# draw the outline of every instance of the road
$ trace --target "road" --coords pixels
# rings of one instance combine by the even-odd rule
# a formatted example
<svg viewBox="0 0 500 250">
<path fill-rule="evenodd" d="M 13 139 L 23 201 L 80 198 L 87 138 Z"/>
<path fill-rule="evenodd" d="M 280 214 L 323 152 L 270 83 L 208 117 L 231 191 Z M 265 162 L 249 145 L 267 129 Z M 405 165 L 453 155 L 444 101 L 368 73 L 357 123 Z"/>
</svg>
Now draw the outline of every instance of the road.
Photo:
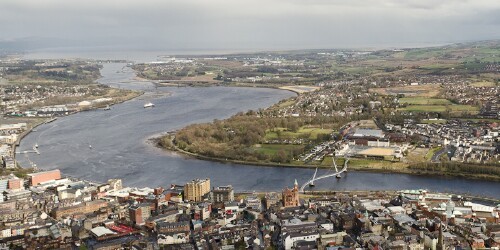
<svg viewBox="0 0 500 250">
<path fill-rule="evenodd" d="M 431 161 L 435 163 L 441 162 L 440 161 L 441 156 L 449 151 L 449 147 L 447 146 L 435 152 L 433 156 L 431 157 Z"/>
</svg>

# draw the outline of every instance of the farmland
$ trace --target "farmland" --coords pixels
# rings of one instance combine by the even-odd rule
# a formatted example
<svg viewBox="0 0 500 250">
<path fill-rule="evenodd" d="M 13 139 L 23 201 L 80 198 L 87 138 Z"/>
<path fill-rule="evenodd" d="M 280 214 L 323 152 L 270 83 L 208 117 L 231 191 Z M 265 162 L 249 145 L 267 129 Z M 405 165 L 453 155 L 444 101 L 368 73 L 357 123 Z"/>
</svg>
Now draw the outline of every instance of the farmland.
<svg viewBox="0 0 500 250">
<path fill-rule="evenodd" d="M 382 88 L 373 88 L 369 91 L 384 95 L 403 95 L 406 97 L 424 97 L 429 98 L 437 96 L 441 90 L 441 86 L 434 84 L 432 85 L 427 85 L 405 86 L 394 87 Z"/>
<path fill-rule="evenodd" d="M 328 135 L 332 133 L 332 129 L 326 129 L 311 127 L 302 127 L 295 132 L 288 130 L 284 128 L 278 128 L 271 130 L 266 131 L 266 134 L 264 138 L 267 140 L 280 139 L 307 139 L 316 140 L 318 137 L 318 135 Z"/>
<path fill-rule="evenodd" d="M 400 109 L 404 111 L 423 112 L 447 112 L 445 111 L 454 112 L 462 112 L 477 113 L 479 110 L 479 108 L 475 106 L 469 105 L 411 105 Z"/>
<path fill-rule="evenodd" d="M 450 105 L 452 104 L 449 100 L 445 99 L 434 98 L 418 97 L 406 97 L 404 98 L 400 98 L 399 101 L 400 104 L 417 105 Z"/>
</svg>

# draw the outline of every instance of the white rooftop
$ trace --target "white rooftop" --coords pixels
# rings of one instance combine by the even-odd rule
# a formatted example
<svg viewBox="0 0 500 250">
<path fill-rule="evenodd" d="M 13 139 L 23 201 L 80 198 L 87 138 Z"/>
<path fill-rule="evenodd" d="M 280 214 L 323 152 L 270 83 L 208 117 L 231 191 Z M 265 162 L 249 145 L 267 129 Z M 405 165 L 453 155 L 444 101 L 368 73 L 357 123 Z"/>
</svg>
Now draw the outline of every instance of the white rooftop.
<svg viewBox="0 0 500 250">
<path fill-rule="evenodd" d="M 116 233 L 104 227 L 100 226 L 98 227 L 94 227 L 96 228 L 91 229 L 91 232 L 98 237 L 100 237 L 104 235 L 112 234 L 116 234 Z"/>
<path fill-rule="evenodd" d="M 368 136 L 371 137 L 384 138 L 384 134 L 382 130 L 376 129 L 365 129 L 359 128 L 354 132 L 353 136 L 358 137 Z"/>
</svg>

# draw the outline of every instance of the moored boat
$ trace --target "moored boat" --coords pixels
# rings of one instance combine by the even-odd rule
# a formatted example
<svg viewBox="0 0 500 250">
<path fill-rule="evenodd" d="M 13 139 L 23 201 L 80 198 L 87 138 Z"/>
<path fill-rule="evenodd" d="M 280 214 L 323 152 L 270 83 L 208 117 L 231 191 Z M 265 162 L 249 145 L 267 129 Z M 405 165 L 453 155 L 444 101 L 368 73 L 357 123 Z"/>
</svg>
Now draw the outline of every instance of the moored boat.
<svg viewBox="0 0 500 250">
<path fill-rule="evenodd" d="M 153 103 L 149 102 L 150 103 L 146 103 L 144 106 L 144 108 L 151 108 L 155 106 Z"/>
</svg>

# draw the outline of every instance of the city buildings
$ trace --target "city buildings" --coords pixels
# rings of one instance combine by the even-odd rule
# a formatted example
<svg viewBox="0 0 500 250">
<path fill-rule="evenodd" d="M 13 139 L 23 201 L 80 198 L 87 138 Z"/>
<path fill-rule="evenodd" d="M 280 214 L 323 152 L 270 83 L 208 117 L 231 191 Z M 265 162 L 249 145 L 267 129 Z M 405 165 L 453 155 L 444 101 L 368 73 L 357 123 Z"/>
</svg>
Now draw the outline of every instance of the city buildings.
<svg viewBox="0 0 500 250">
<path fill-rule="evenodd" d="M 208 194 L 210 191 L 210 179 L 196 179 L 189 182 L 184 186 L 184 200 L 187 201 L 196 201 L 194 202 L 202 201 L 204 196 Z"/>
<path fill-rule="evenodd" d="M 169 189 L 119 187 L 120 180 L 111 180 L 106 184 L 98 184 L 80 180 L 61 179 L 42 183 L 27 190 L 18 189 L 23 179 L 13 176 L 0 179 L 0 189 L 8 198 L 0 203 L 0 243 L 27 249 L 71 248 L 80 244 L 92 249 L 127 248 L 130 242 L 148 248 L 163 247 L 169 249 L 266 249 L 272 247 L 278 249 L 331 249 L 341 248 L 364 249 L 401 249 L 405 250 L 440 249 L 473 249 L 499 247 L 500 243 L 500 206 L 489 201 L 483 204 L 474 199 L 457 195 L 430 192 L 425 190 L 377 191 L 328 191 L 308 194 L 301 197 L 298 182 L 291 188 L 285 188 L 282 193 L 244 193 L 234 194 L 233 186 L 222 186 L 213 190 L 220 193 L 208 200 L 209 184 L 208 179 L 192 181 L 185 186 L 198 186 L 197 200 L 176 199 L 182 192 L 183 186 L 172 185 Z M 80 194 L 73 196 L 67 194 L 76 192 Z M 228 201 L 238 196 L 240 200 Z"/>
<path fill-rule="evenodd" d="M 230 185 L 228 186 L 220 186 L 212 190 L 212 202 L 216 203 L 221 202 L 233 202 L 234 200 L 234 191 L 232 186 Z"/>
</svg>

